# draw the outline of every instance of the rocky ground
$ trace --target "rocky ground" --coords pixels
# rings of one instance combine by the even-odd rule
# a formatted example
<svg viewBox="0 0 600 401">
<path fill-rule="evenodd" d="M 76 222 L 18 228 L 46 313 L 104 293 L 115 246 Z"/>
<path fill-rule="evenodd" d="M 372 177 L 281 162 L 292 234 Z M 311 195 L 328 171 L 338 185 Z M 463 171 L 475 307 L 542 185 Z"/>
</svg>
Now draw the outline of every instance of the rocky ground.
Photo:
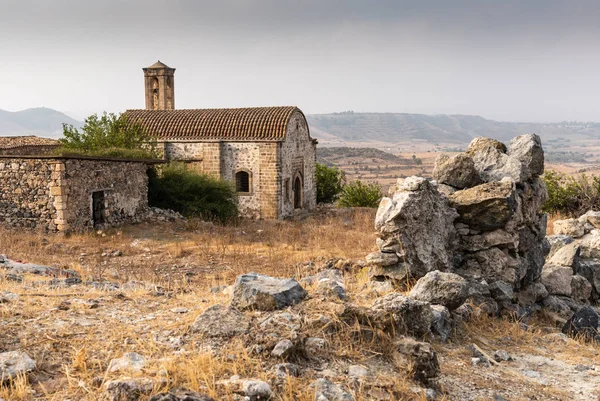
<svg viewBox="0 0 600 401">
<path fill-rule="evenodd" d="M 363 257 L 374 249 L 373 212 L 359 211 L 326 211 L 299 222 L 243 222 L 237 227 L 216 227 L 209 224 L 177 221 L 154 222 L 112 231 L 66 238 L 0 231 L 1 251 L 9 256 L 0 266 L 0 367 L 5 379 L 0 390 L 0 398 L 7 400 L 208 400 L 251 399 L 298 400 L 596 400 L 600 395 L 600 349 L 595 342 L 566 336 L 552 319 L 540 313 L 525 323 L 507 317 L 490 317 L 474 306 L 466 313 L 433 319 L 435 308 L 411 295 L 412 283 L 372 282 Z M 52 267 L 48 269 L 18 264 L 19 260 Z M 281 281 L 257 275 L 243 275 L 251 271 L 285 279 Z"/>
</svg>

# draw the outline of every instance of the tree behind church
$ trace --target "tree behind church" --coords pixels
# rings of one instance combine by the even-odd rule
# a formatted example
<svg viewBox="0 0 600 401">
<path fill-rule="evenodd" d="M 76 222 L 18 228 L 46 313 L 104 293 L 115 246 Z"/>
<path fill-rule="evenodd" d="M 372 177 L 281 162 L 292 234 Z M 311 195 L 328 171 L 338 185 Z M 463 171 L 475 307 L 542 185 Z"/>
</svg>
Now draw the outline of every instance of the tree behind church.
<svg viewBox="0 0 600 401">
<path fill-rule="evenodd" d="M 63 124 L 63 138 L 59 139 L 61 147 L 58 151 L 62 154 L 81 154 L 93 156 L 98 156 L 141 159 L 151 159 L 156 158 L 156 140 L 146 132 L 140 124 L 128 121 L 126 116 L 105 112 L 100 116 L 93 114 L 86 118 L 82 128 L 78 129 L 71 125 Z"/>
</svg>

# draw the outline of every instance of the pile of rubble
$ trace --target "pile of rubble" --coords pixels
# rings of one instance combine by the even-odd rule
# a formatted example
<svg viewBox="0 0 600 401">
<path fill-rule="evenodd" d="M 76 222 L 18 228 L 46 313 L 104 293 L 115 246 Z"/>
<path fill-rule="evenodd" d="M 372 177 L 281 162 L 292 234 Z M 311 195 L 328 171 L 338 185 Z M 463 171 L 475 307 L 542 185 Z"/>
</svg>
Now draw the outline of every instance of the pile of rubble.
<svg viewBox="0 0 600 401">
<path fill-rule="evenodd" d="M 391 189 L 390 197 L 382 200 L 376 216 L 377 242 L 378 251 L 367 256 L 371 278 L 378 281 L 389 280 L 401 283 L 410 278 L 419 280 L 415 289 L 422 287 L 421 280 L 432 281 L 434 272 L 450 272 L 466 281 L 468 290 L 465 299 L 491 314 L 502 312 L 515 313 L 520 317 L 544 306 L 561 314 L 565 320 L 585 305 L 599 298 L 600 279 L 600 244 L 600 213 L 591 212 L 580 218 L 555 222 L 555 230 L 558 235 L 546 238 L 547 216 L 540 211 L 548 195 L 541 176 L 544 170 L 544 154 L 539 136 L 531 134 L 514 138 L 508 147 L 490 138 L 475 138 L 466 152 L 450 157 L 443 155 L 436 160 L 433 180 L 417 177 L 402 179 Z M 438 277 L 433 287 L 447 285 Z M 424 299 L 436 304 L 433 290 L 431 297 Z M 464 300 L 461 295 L 456 301 Z"/>
</svg>

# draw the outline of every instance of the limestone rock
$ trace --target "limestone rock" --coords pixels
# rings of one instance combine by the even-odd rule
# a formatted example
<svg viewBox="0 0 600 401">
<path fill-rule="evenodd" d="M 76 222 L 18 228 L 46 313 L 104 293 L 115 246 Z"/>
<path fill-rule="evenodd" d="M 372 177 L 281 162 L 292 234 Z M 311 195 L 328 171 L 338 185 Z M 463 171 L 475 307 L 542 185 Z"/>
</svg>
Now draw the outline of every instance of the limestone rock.
<svg viewBox="0 0 600 401">
<path fill-rule="evenodd" d="M 180 389 L 176 389 L 178 390 L 173 390 L 167 393 L 161 393 L 154 396 L 149 401 L 216 401 L 207 395 L 191 391 Z"/>
<path fill-rule="evenodd" d="M 529 285 L 525 288 L 520 291 L 518 295 L 519 303 L 524 306 L 528 306 L 532 305 L 537 302 L 541 301 L 548 297 L 549 293 L 546 288 L 542 283 L 538 282 L 534 282 Z"/>
<path fill-rule="evenodd" d="M 398 184 L 398 191 L 390 198 L 383 198 L 379 206 L 376 217 L 376 228 L 384 239 L 395 238 L 401 244 L 404 251 L 403 262 L 407 263 L 413 276 L 420 277 L 433 270 L 446 270 L 452 267 L 453 263 L 451 250 L 454 246 L 456 233 L 453 223 L 457 216 L 456 211 L 448 206 L 446 198 L 440 194 L 432 183 L 424 178 L 416 177 L 410 177 Z"/>
<path fill-rule="evenodd" d="M 129 371 L 134 372 L 138 372 L 142 370 L 146 363 L 145 358 L 141 355 L 134 352 L 124 354 L 121 358 L 112 359 L 109 363 L 108 372 L 124 372 Z"/>
<path fill-rule="evenodd" d="M 280 363 L 271 368 L 277 378 L 281 379 L 285 379 L 289 376 L 296 377 L 300 376 L 301 368 L 297 365 L 290 363 Z"/>
<path fill-rule="evenodd" d="M 288 339 L 285 339 L 276 344 L 276 345 L 271 352 L 271 355 L 276 358 L 286 358 L 293 352 L 294 346 L 292 342 Z"/>
<path fill-rule="evenodd" d="M 571 283 L 571 296 L 574 300 L 582 302 L 588 301 L 591 296 L 592 290 L 592 286 L 588 280 L 584 277 L 579 275 L 573 275 Z"/>
<path fill-rule="evenodd" d="M 433 316 L 431 330 L 433 334 L 439 336 L 442 342 L 446 342 L 451 336 L 453 327 L 452 326 L 452 316 L 449 310 L 445 306 L 439 305 L 431 305 L 431 309 Z"/>
<path fill-rule="evenodd" d="M 105 383 L 105 388 L 107 397 L 107 401 L 137 401 L 141 396 L 150 394 L 153 390 L 155 384 L 152 379 L 142 377 L 134 379 L 126 378 L 116 380 L 112 380 Z"/>
<path fill-rule="evenodd" d="M 315 401 L 354 401 L 354 398 L 346 389 L 339 385 L 335 384 L 324 378 L 322 378 L 317 380 L 310 384 L 309 388 L 315 391 Z"/>
<path fill-rule="evenodd" d="M 246 333 L 249 327 L 249 322 L 246 316 L 233 308 L 221 305 L 214 305 L 201 314 L 190 327 L 191 333 L 199 333 L 207 337 L 231 337 Z"/>
<path fill-rule="evenodd" d="M 563 327 L 562 332 L 574 337 L 579 336 L 584 336 L 584 337 L 600 339 L 600 335 L 598 331 L 600 317 L 596 311 L 590 306 L 585 306 L 578 311 L 567 321 Z"/>
<path fill-rule="evenodd" d="M 486 280 L 493 281 L 501 280 L 514 285 L 518 282 L 519 276 L 516 269 L 519 267 L 519 261 L 513 258 L 498 248 L 492 248 L 474 253 L 468 256 L 465 264 L 462 268 L 464 269 L 475 278 L 482 278 Z"/>
<path fill-rule="evenodd" d="M 468 146 L 467 153 L 473 155 L 479 152 L 485 151 L 486 149 L 491 148 L 495 149 L 503 153 L 507 153 L 507 147 L 501 142 L 494 139 L 483 137 L 477 137 L 472 140 Z"/>
<path fill-rule="evenodd" d="M 248 397 L 248 401 L 255 401 L 270 400 L 273 395 L 272 389 L 269 384 L 261 380 L 255 379 L 242 379 L 238 376 L 232 376 L 230 379 L 217 382 L 218 385 L 227 388 L 228 391 Z"/>
<path fill-rule="evenodd" d="M 372 315 L 373 320 L 382 326 L 390 332 L 397 333 L 406 333 L 418 336 L 426 335 L 430 332 L 433 319 L 433 315 L 429 304 L 421 301 L 415 300 L 398 293 L 391 293 L 375 300 L 371 308 Z"/>
<path fill-rule="evenodd" d="M 516 196 L 512 184 L 508 183 L 491 182 L 471 188 L 456 192 L 449 197 L 451 206 L 455 207 L 460 216 L 458 221 L 462 222 L 477 230 L 489 231 L 504 227 L 513 215 L 517 205 Z"/>
<path fill-rule="evenodd" d="M 437 271 L 431 271 L 418 280 L 416 284 L 410 292 L 409 297 L 415 299 L 433 304 L 442 305 L 452 310 L 463 304 L 467 297 L 467 281 L 462 277 L 457 274 Z"/>
<path fill-rule="evenodd" d="M 513 300 L 514 294 L 512 285 L 503 281 L 499 280 L 491 283 L 489 287 L 491 296 L 498 302 L 509 302 Z"/>
<path fill-rule="evenodd" d="M 337 299 L 344 300 L 347 298 L 344 282 L 344 277 L 342 271 L 335 269 L 328 269 L 320 272 L 316 275 L 317 285 L 316 294 Z"/>
<path fill-rule="evenodd" d="M 24 352 L 20 351 L 11 351 L 0 353 L 0 382 L 12 379 L 18 375 L 30 372 L 36 368 L 36 362 Z"/>
<path fill-rule="evenodd" d="M 572 267 L 549 265 L 545 265 L 542 273 L 541 280 L 544 285 L 550 294 L 555 295 L 563 295 L 570 296 L 572 291 L 571 284 L 573 273 Z"/>
<path fill-rule="evenodd" d="M 543 300 L 543 306 L 547 309 L 565 318 L 569 318 L 572 314 L 572 311 L 570 307 L 564 300 L 557 296 L 553 295 L 550 295 Z"/>
<path fill-rule="evenodd" d="M 307 294 L 297 281 L 293 279 L 284 279 L 276 278 L 256 273 L 250 273 L 238 276 L 235 282 L 231 305 L 236 308 L 242 310 L 250 309 L 255 310 L 269 311 L 283 308 L 301 302 Z"/>
<path fill-rule="evenodd" d="M 548 264 L 555 265 L 572 267 L 576 271 L 578 267 L 579 263 L 580 255 L 580 245 L 574 242 L 560 248 L 548 261 Z"/>
<path fill-rule="evenodd" d="M 374 252 L 366 256 L 366 261 L 368 264 L 375 265 L 383 267 L 393 266 L 399 263 L 399 259 L 396 253 L 382 252 Z"/>
<path fill-rule="evenodd" d="M 560 235 L 567 235 L 576 238 L 582 237 L 585 233 L 585 226 L 578 219 L 570 218 L 571 219 L 560 220 L 556 220 L 553 224 L 554 233 Z"/>
<path fill-rule="evenodd" d="M 433 172 L 433 177 L 438 183 L 447 185 L 461 189 L 473 187 L 482 183 L 482 181 L 475 167 L 473 159 L 466 154 L 461 153 L 451 157 L 444 155 L 437 156 Z"/>
<path fill-rule="evenodd" d="M 484 182 L 494 182 L 502 180 L 505 177 L 509 177 L 515 182 L 522 182 L 530 178 L 531 174 L 529 171 L 518 158 L 507 155 L 505 146 L 499 142 L 488 138 L 475 138 L 470 144 L 467 152 L 473 159 L 475 168 Z"/>
<path fill-rule="evenodd" d="M 440 374 L 440 368 L 436 353 L 435 352 L 429 343 L 420 342 L 408 337 L 404 337 L 396 343 L 395 351 L 403 357 L 408 357 L 412 364 L 412 374 L 414 379 L 424 384 L 428 384 Z"/>
<path fill-rule="evenodd" d="M 360 380 L 368 375 L 368 371 L 364 366 L 358 365 L 352 365 L 348 367 L 348 376 L 353 379 L 358 380 Z"/>
<path fill-rule="evenodd" d="M 397 281 L 401 282 L 406 280 L 406 278 L 411 276 L 411 272 L 410 267 L 407 263 L 401 263 L 396 265 L 387 267 L 382 266 L 378 265 L 371 265 L 368 272 L 370 280 L 386 280 Z"/>
<path fill-rule="evenodd" d="M 600 228 L 600 211 L 595 211 L 591 210 L 587 212 L 581 217 L 585 217 L 586 221 L 592 225 L 596 229 Z"/>
<path fill-rule="evenodd" d="M 546 237 L 547 241 L 548 241 L 550 246 L 550 250 L 548 254 L 548 258 L 551 258 L 558 250 L 567 245 L 572 243 L 574 241 L 572 237 L 567 235 L 551 235 Z"/>
<path fill-rule="evenodd" d="M 600 230 L 595 229 L 588 234 L 578 239 L 581 247 L 580 257 L 584 258 L 591 258 L 600 259 Z"/>
<path fill-rule="evenodd" d="M 304 345 L 304 351 L 307 357 L 314 359 L 317 359 L 322 356 L 324 351 L 327 347 L 327 342 L 323 338 L 315 337 L 310 337 L 305 340 Z"/>
<path fill-rule="evenodd" d="M 528 134 L 514 137 L 510 142 L 508 153 L 510 156 L 516 158 L 534 175 L 542 175 L 544 172 L 544 152 L 542 147 L 541 138 L 535 134 Z"/>
</svg>

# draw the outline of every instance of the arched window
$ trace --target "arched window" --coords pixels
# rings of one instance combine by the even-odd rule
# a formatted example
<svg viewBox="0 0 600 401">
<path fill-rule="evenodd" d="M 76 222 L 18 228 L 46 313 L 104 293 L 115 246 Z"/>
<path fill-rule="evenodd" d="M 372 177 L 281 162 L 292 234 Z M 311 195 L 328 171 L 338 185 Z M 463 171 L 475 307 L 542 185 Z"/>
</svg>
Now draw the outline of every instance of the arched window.
<svg viewBox="0 0 600 401">
<path fill-rule="evenodd" d="M 241 171 L 236 172 L 235 176 L 236 190 L 239 193 L 244 193 L 249 194 L 251 191 L 251 176 L 249 172 L 241 170 Z"/>
</svg>

